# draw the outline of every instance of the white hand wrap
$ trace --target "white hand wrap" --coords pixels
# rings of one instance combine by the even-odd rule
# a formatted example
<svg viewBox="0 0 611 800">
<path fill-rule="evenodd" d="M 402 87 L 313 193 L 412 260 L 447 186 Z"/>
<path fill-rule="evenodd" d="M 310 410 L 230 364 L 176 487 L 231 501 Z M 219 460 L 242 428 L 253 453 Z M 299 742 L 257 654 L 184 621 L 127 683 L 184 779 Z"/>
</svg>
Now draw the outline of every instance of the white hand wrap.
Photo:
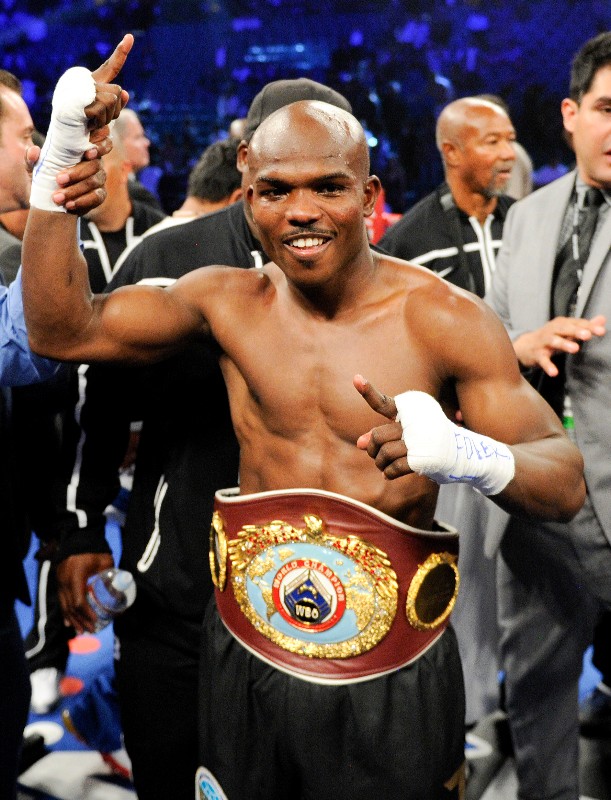
<svg viewBox="0 0 611 800">
<path fill-rule="evenodd" d="M 397 410 L 397 419 L 403 427 L 403 438 L 408 450 L 407 458 L 409 467 L 415 472 L 427 476 L 440 484 L 456 482 L 468 483 L 485 495 L 495 495 L 502 491 L 513 478 L 515 471 L 514 456 L 506 445 L 481 434 L 476 433 L 456 425 L 447 418 L 438 402 L 431 395 L 418 391 L 408 391 L 394 397 Z"/>
<path fill-rule="evenodd" d="M 53 109 L 49 128 L 40 158 L 34 169 L 30 199 L 30 205 L 43 210 L 65 212 L 64 208 L 55 204 L 51 196 L 61 189 L 56 182 L 56 175 L 80 162 L 85 151 L 91 147 L 84 108 L 94 101 L 96 92 L 94 80 L 90 71 L 82 67 L 75 67 L 68 70 L 59 80 L 54 92 L 52 104 Z"/>
</svg>

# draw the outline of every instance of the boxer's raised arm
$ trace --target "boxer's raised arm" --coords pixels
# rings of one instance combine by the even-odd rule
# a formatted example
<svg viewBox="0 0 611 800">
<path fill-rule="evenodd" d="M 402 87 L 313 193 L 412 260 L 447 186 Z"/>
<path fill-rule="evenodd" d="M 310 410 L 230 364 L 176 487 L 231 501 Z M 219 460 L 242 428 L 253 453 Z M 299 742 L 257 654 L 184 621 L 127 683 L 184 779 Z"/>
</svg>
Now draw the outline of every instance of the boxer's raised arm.
<svg viewBox="0 0 611 800">
<path fill-rule="evenodd" d="M 127 99 L 119 86 L 96 83 L 92 74 L 84 68 L 73 68 L 62 76 L 54 93 L 52 118 L 43 149 L 33 169 L 30 211 L 22 248 L 24 311 L 31 347 L 36 352 L 62 358 L 62 352 L 54 344 L 73 337 L 72 332 L 85 328 L 91 311 L 91 295 L 89 287 L 87 266 L 77 244 L 77 219 L 65 213 L 66 209 L 55 202 L 58 189 L 57 176 L 74 171 L 91 148 L 91 133 L 107 130 L 108 122 L 117 116 Z M 132 43 L 127 36 L 120 45 L 129 51 Z M 118 63 L 124 63 L 126 52 L 117 56 Z"/>
<path fill-rule="evenodd" d="M 23 247 L 23 298 L 30 346 L 34 352 L 54 359 L 74 362 L 117 361 L 129 363 L 144 363 L 158 360 L 181 348 L 192 337 L 208 334 L 207 324 L 195 300 L 194 272 L 184 276 L 171 289 L 142 285 L 124 287 L 107 294 L 92 295 L 89 285 L 86 262 L 78 247 L 76 233 L 77 220 L 74 216 L 31 209 Z M 212 276 L 214 270 L 207 268 L 206 272 Z"/>
<path fill-rule="evenodd" d="M 56 178 L 74 168 L 91 148 L 92 142 L 120 112 L 127 101 L 127 93 L 118 85 L 106 83 L 117 76 L 133 44 L 133 37 L 129 34 L 124 37 L 108 60 L 93 73 L 81 67 L 72 68 L 60 78 L 54 93 L 52 118 L 44 146 L 33 172 L 30 213 L 23 243 L 23 291 L 25 315 L 31 345 L 34 350 L 58 358 L 70 358 L 74 346 L 91 326 L 95 307 L 89 285 L 87 266 L 78 246 L 76 217 L 70 215 L 53 200 L 59 189 Z"/>
<path fill-rule="evenodd" d="M 207 324 L 196 300 L 197 290 L 188 274 L 170 290 L 147 286 L 129 286 L 106 295 L 93 295 L 90 288 L 87 265 L 78 245 L 77 228 L 78 220 L 55 202 L 58 187 L 57 176 L 72 170 L 89 150 L 96 136 L 104 136 L 108 124 L 117 117 L 127 101 L 127 94 L 119 85 L 105 82 L 116 77 L 133 43 L 133 37 L 126 35 L 109 60 L 93 73 L 76 66 L 60 77 L 54 95 L 51 125 L 33 176 L 30 213 L 23 243 L 23 301 L 30 345 L 34 352 L 59 360 L 85 362 L 106 360 L 140 362 L 157 360 L 180 348 L 189 338 L 208 333 Z"/>
</svg>

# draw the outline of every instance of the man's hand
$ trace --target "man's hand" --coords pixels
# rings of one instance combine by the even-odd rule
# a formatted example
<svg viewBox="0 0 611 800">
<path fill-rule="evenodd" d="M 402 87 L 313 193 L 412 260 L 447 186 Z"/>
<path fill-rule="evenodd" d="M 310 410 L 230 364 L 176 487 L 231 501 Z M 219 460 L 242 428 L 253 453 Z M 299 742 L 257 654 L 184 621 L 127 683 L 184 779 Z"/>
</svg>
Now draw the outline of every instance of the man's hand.
<svg viewBox="0 0 611 800">
<path fill-rule="evenodd" d="M 97 159 L 110 150 L 109 124 L 117 118 L 129 99 L 128 93 L 119 86 L 109 82 L 117 76 L 133 45 L 133 36 L 127 33 L 108 60 L 92 73 L 80 66 L 67 70 L 57 83 L 53 97 L 53 108 L 49 130 L 42 152 L 31 147 L 27 162 L 32 163 L 39 156 L 33 171 L 32 190 L 30 200 L 31 206 L 47 211 L 69 210 L 80 214 L 103 201 L 105 193 L 100 191 L 103 175 L 98 169 L 76 175 L 77 182 L 86 181 L 85 185 L 80 187 L 77 195 L 65 191 L 67 184 L 75 180 L 75 175 L 70 173 L 80 162 Z M 84 198 L 77 204 L 77 196 Z"/>
<path fill-rule="evenodd" d="M 95 83 L 96 92 L 94 101 L 84 108 L 87 119 L 87 127 L 93 133 L 108 126 L 112 120 L 116 119 L 129 100 L 128 92 L 115 84 L 111 83 L 121 70 L 134 43 L 134 38 L 132 34 L 126 34 L 108 59 L 99 67 L 91 73 Z M 89 140 L 93 142 L 91 134 Z"/>
<path fill-rule="evenodd" d="M 87 599 L 87 589 L 86 584 L 89 577 L 105 569 L 113 567 L 114 563 L 112 555 L 107 553 L 91 553 L 70 556 L 57 566 L 58 592 L 66 626 L 73 626 L 78 634 L 88 631 L 93 632 L 96 619 Z"/>
<path fill-rule="evenodd" d="M 355 375 L 353 382 L 355 387 L 373 410 L 392 421 L 374 428 L 359 437 L 356 444 L 359 449 L 366 450 L 377 466 L 387 479 L 393 479 L 412 473 L 407 461 L 407 449 L 402 437 L 403 431 L 401 424 L 396 421 L 397 411 L 394 398 L 381 393 L 361 375 Z"/>
<path fill-rule="evenodd" d="M 557 317 L 551 320 L 539 329 L 523 334 L 514 341 L 513 346 L 519 361 L 523 366 L 528 367 L 539 366 L 549 377 L 557 377 L 558 369 L 551 359 L 557 353 L 565 353 L 574 354 L 578 352 L 582 343 L 588 341 L 594 337 L 603 336 L 606 332 L 606 317 L 599 315 L 589 320 L 584 318 Z"/>
<path fill-rule="evenodd" d="M 85 214 L 102 203 L 107 195 L 105 184 L 106 173 L 103 168 L 101 160 L 99 158 L 89 161 L 85 160 L 57 175 L 56 180 L 61 188 L 53 194 L 52 199 L 59 206 L 63 206 L 70 213 L 81 215 Z"/>
<path fill-rule="evenodd" d="M 101 157 L 112 150 L 112 142 L 109 136 L 105 136 L 100 142 L 86 154 L 85 159 L 78 164 L 60 173 L 55 177 L 59 188 L 52 196 L 53 201 L 59 206 L 64 206 L 68 212 L 80 215 L 86 214 L 92 209 L 100 205 L 106 199 L 105 178 L 105 172 L 102 165 Z M 32 145 L 26 152 L 26 168 L 31 173 L 40 155 L 40 148 Z"/>
<path fill-rule="evenodd" d="M 354 385 L 373 410 L 389 418 L 396 416 L 398 421 L 375 428 L 357 439 L 357 447 L 366 450 L 388 480 L 415 472 L 441 484 L 460 482 L 469 484 L 485 495 L 495 495 L 503 491 L 515 475 L 515 458 L 507 445 L 484 435 L 456 425 L 448 419 L 438 401 L 428 393 L 416 390 L 409 390 L 391 398 L 379 392 L 359 374 L 354 379 Z"/>
</svg>

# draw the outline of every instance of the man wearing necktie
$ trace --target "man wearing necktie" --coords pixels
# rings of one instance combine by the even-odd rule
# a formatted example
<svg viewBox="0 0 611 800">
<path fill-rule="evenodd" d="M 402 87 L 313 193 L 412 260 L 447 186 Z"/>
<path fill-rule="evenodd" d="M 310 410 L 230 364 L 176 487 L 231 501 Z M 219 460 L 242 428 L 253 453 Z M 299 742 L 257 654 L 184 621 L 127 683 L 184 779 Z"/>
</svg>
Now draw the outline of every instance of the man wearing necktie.
<svg viewBox="0 0 611 800">
<path fill-rule="evenodd" d="M 601 207 L 605 200 L 603 192 L 598 188 L 586 185 L 577 179 L 574 193 L 565 215 L 560 237 L 561 245 L 556 256 L 552 278 L 551 309 L 552 324 L 566 317 L 574 318 L 578 294 L 593 238 L 597 230 Z M 538 389 L 563 419 L 565 426 L 570 432 L 573 428 L 569 399 L 565 391 L 565 379 L 566 352 L 560 351 L 554 354 L 553 362 L 558 371 L 555 376 L 543 370 L 533 374 L 538 377 Z M 529 358 L 526 349 L 523 358 Z"/>
<path fill-rule="evenodd" d="M 611 31 L 587 41 L 573 60 L 569 97 L 561 102 L 564 126 L 575 150 L 576 170 L 513 205 L 504 226 L 503 244 L 487 300 L 503 320 L 523 369 L 563 420 L 567 432 L 583 452 L 588 493 L 584 507 L 570 524 L 539 523 L 511 516 L 501 538 L 497 579 L 503 667 L 506 675 L 506 704 L 517 768 L 520 800 L 579 800 L 579 756 L 578 680 L 582 671 L 583 652 L 592 643 L 594 625 L 604 611 L 611 609 L 611 336 L 606 333 L 606 319 L 611 315 Z M 492 551 L 500 542 L 486 542 Z"/>
<path fill-rule="evenodd" d="M 578 289 L 583 275 L 583 270 L 597 225 L 600 207 L 604 201 L 604 195 L 599 188 L 589 187 L 580 193 L 580 198 L 575 197 L 572 210 L 573 222 L 573 231 L 561 249 L 556 260 L 553 283 L 552 316 L 572 316 L 576 302 Z"/>
</svg>

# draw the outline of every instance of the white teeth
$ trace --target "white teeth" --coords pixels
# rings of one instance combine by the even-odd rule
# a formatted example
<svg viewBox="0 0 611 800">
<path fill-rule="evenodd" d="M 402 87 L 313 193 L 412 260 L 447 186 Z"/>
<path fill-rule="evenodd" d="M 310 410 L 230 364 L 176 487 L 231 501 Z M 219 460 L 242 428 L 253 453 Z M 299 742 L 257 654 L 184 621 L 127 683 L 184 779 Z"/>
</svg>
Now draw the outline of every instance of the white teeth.
<svg viewBox="0 0 611 800">
<path fill-rule="evenodd" d="M 300 238 L 302 239 L 295 240 L 291 242 L 291 246 L 299 248 L 307 248 L 315 246 L 319 246 L 323 244 L 325 240 L 318 238 Z"/>
</svg>

